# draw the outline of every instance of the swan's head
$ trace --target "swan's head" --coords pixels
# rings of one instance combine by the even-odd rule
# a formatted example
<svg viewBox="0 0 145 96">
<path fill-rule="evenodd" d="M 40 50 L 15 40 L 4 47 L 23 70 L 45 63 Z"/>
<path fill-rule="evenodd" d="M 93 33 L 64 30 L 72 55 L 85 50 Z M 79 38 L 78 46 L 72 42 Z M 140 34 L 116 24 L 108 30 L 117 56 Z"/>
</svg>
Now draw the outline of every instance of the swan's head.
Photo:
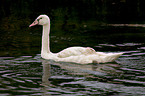
<svg viewBox="0 0 145 96">
<path fill-rule="evenodd" d="M 46 15 L 41 15 L 36 18 L 36 19 L 29 27 L 37 25 L 45 25 L 49 24 L 50 20 L 48 16 Z"/>
</svg>

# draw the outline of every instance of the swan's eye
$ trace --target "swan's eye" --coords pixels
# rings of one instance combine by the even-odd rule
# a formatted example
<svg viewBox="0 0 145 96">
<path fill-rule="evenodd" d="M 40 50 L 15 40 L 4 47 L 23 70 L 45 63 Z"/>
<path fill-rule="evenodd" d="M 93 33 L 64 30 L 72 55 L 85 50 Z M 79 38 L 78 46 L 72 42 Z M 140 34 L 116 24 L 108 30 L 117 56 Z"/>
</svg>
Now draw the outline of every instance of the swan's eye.
<svg viewBox="0 0 145 96">
<path fill-rule="evenodd" d="M 42 17 L 36 20 L 39 22 L 39 20 L 43 19 L 42 18 Z"/>
</svg>

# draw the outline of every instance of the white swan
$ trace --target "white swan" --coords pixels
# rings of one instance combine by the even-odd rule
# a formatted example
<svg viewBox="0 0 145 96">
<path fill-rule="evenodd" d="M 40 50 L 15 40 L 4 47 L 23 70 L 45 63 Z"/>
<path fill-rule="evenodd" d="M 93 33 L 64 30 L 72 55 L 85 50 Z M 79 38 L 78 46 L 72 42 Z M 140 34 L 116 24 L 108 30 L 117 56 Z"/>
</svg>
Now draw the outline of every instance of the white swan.
<svg viewBox="0 0 145 96">
<path fill-rule="evenodd" d="M 41 57 L 45 59 L 51 59 L 55 61 L 70 62 L 78 63 L 82 64 L 95 63 L 101 63 L 112 62 L 118 58 L 119 56 L 123 54 L 124 53 L 110 53 L 96 52 L 93 48 L 87 47 L 70 47 L 61 51 L 62 52 L 57 53 L 53 53 L 50 51 L 49 42 L 50 25 L 50 20 L 48 16 L 46 15 L 40 15 L 40 16 L 36 18 L 36 19 L 29 27 L 36 25 L 42 25 L 43 27 L 42 42 Z"/>
</svg>

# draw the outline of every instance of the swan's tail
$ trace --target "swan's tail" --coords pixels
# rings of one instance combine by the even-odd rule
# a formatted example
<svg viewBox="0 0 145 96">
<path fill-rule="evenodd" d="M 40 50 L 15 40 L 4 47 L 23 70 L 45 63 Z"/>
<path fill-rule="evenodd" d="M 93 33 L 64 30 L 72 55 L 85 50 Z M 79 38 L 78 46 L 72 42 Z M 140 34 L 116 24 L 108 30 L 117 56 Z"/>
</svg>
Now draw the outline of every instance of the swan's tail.
<svg viewBox="0 0 145 96">
<path fill-rule="evenodd" d="M 107 54 L 109 55 L 105 57 L 105 61 L 108 62 L 113 62 L 123 54 L 124 53 L 109 53 L 111 54 Z"/>
<path fill-rule="evenodd" d="M 100 55 L 100 60 L 93 60 L 92 63 L 101 63 L 114 62 L 117 58 L 123 54 L 124 53 L 101 53 L 103 52 L 99 53 L 101 52 L 97 53 L 99 52 L 96 53 Z"/>
</svg>

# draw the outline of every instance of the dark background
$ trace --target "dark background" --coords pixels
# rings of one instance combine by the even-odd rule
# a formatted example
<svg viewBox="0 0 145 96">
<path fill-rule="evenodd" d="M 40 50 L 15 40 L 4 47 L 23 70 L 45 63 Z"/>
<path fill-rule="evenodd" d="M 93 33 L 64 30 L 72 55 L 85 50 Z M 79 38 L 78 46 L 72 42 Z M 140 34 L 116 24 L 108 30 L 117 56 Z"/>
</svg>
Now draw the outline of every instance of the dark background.
<svg viewBox="0 0 145 96">
<path fill-rule="evenodd" d="M 0 43 L 1 56 L 26 55 L 34 53 L 35 54 L 40 53 L 41 37 L 42 28 L 39 26 L 31 28 L 27 27 L 41 14 L 45 14 L 49 16 L 51 21 L 51 46 L 52 52 L 57 52 L 67 47 L 74 46 L 86 46 L 95 47 L 94 43 L 97 44 L 101 43 L 105 44 L 114 42 L 112 43 L 134 42 L 138 42 L 136 43 L 144 42 L 144 35 L 142 35 L 145 30 L 144 28 L 133 28 L 129 29 L 125 27 L 109 27 L 104 25 L 111 24 L 145 24 L 145 0 L 46 0 L 48 1 L 40 0 L 0 0 L 0 35 L 1 45 Z M 111 38 L 106 39 L 100 36 L 108 36 L 108 34 Z M 113 33 L 120 35 L 120 37 L 111 35 Z M 91 46 L 90 43 L 84 43 L 89 41 L 93 42 Z M 143 37 L 141 38 L 135 37 L 139 35 Z M 65 39 L 61 39 L 62 35 Z M 91 36 L 88 38 L 84 36 Z M 126 33 L 123 36 L 122 33 Z M 99 38 L 102 38 L 99 42 Z M 92 33 L 93 35 L 95 37 L 92 37 Z M 54 45 L 58 45 L 57 47 Z M 101 51 L 105 49 L 99 50 Z M 71 42 L 72 43 L 66 43 Z"/>
<path fill-rule="evenodd" d="M 1 0 L 0 3 L 0 21 L 1 19 L 0 26 L 0 30 L 5 31 L 13 31 L 13 29 L 18 30 L 29 24 L 40 14 L 46 14 L 53 20 L 53 24 L 57 26 L 59 21 L 59 26 L 64 27 L 68 25 L 72 27 L 76 27 L 77 28 L 79 26 L 78 23 L 81 24 L 87 23 L 87 21 L 94 21 L 96 22 L 91 22 L 91 24 L 96 25 L 98 25 L 106 23 L 144 23 L 145 21 L 145 1 L 143 0 L 46 0 L 48 1 L 40 0 Z M 56 22 L 54 22 L 56 20 L 57 24 L 55 24 Z"/>
<path fill-rule="evenodd" d="M 48 1 L 40 0 L 1 0 L 0 2 L 1 6 L 0 11 L 1 14 L 0 15 L 1 20 L 7 17 L 15 16 L 21 18 L 33 18 L 41 14 L 46 14 L 52 17 L 54 17 L 57 13 L 57 15 L 61 14 L 59 12 L 61 11 L 65 13 L 66 14 L 62 14 L 67 17 L 65 18 L 75 17 L 71 19 L 75 19 L 77 18 L 83 20 L 94 19 L 100 21 L 108 22 L 129 23 L 136 22 L 144 20 L 145 14 L 145 1 L 143 0 L 46 0 Z"/>
</svg>

